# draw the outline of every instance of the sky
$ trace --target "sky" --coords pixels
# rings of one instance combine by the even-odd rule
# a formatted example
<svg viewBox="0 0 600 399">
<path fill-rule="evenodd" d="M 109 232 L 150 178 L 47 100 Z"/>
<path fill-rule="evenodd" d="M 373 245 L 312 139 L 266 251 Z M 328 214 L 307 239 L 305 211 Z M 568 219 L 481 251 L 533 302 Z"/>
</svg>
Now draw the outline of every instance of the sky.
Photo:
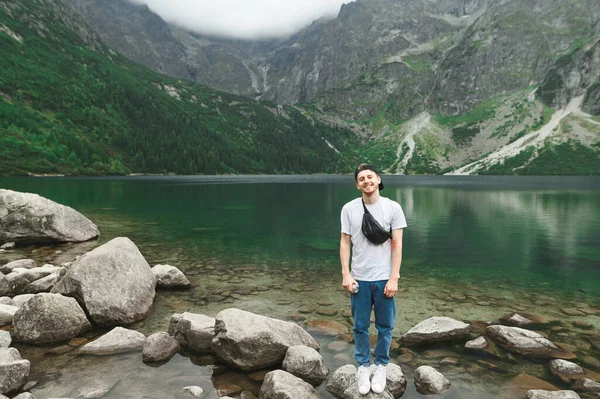
<svg viewBox="0 0 600 399">
<path fill-rule="evenodd" d="M 167 22 L 192 31 L 202 34 L 250 40 L 272 38 L 285 38 L 297 32 L 319 18 L 335 18 L 338 14 L 342 4 L 351 2 L 355 0 L 129 0 L 137 4 L 146 4 L 152 11 L 160 16 Z"/>
</svg>

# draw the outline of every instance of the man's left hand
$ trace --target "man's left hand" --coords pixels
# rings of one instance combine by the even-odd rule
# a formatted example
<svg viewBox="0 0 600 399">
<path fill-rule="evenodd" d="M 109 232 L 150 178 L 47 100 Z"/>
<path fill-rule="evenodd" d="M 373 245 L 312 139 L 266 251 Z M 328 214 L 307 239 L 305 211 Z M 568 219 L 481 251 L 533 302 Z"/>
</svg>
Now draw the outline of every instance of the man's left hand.
<svg viewBox="0 0 600 399">
<path fill-rule="evenodd" d="M 398 289 L 398 280 L 394 279 L 390 279 L 386 284 L 384 290 L 384 295 L 389 298 L 393 297 L 396 293 Z"/>
</svg>

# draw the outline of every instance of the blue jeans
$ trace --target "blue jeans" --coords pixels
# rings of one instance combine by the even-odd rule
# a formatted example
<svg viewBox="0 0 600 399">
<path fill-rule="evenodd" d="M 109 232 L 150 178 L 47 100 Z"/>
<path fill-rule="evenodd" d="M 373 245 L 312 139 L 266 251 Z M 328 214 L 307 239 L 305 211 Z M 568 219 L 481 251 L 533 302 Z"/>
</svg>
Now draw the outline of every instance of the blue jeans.
<svg viewBox="0 0 600 399">
<path fill-rule="evenodd" d="M 351 310 L 354 321 L 355 359 L 359 365 L 370 366 L 370 345 L 369 332 L 371 309 L 374 308 L 375 320 L 375 325 L 378 332 L 377 341 L 375 349 L 375 365 L 387 365 L 390 360 L 389 354 L 392 337 L 392 332 L 395 324 L 396 312 L 396 306 L 394 297 L 388 298 L 384 295 L 384 290 L 387 280 L 370 282 L 364 281 L 357 281 L 359 285 L 359 292 L 351 295 Z"/>
</svg>

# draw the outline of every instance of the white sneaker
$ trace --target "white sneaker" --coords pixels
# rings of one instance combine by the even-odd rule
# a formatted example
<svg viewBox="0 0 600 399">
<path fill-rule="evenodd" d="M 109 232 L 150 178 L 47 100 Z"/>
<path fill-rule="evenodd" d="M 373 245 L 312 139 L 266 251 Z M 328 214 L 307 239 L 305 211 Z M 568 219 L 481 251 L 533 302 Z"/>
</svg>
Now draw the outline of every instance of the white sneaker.
<svg viewBox="0 0 600 399">
<path fill-rule="evenodd" d="M 376 364 L 371 383 L 371 388 L 373 392 L 378 394 L 383 392 L 386 386 L 386 367 L 383 365 L 377 365 Z"/>
<path fill-rule="evenodd" d="M 369 392 L 371 388 L 370 379 L 370 371 L 369 367 L 359 366 L 356 375 L 358 390 L 361 395 L 365 395 Z"/>
</svg>

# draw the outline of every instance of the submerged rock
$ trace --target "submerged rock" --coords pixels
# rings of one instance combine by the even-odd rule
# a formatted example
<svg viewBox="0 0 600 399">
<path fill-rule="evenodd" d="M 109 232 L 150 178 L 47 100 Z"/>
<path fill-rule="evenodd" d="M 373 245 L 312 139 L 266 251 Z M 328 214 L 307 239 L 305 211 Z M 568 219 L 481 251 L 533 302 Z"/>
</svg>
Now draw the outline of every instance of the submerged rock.
<svg viewBox="0 0 600 399">
<path fill-rule="evenodd" d="M 148 264 L 134 243 L 126 237 L 118 237 L 84 255 L 79 259 L 75 261 L 61 281 L 51 291 L 78 298 L 95 324 L 102 326 L 108 326 L 132 323 L 143 319 L 151 312 L 155 291 L 155 278 Z"/>
<path fill-rule="evenodd" d="M 211 343 L 211 347 L 222 360 L 244 370 L 258 369 L 278 364 L 282 362 L 289 347 L 295 345 L 304 345 L 318 350 L 319 345 L 313 337 L 295 323 L 282 321 L 233 308 L 224 310 L 217 314 L 215 324 L 215 336 Z"/>
<path fill-rule="evenodd" d="M 259 397 L 262 399 L 321 399 L 321 397 L 315 390 L 313 386 L 299 378 L 283 370 L 276 370 L 267 374 L 261 387 Z"/>
<path fill-rule="evenodd" d="M 80 213 L 69 207 L 64 206 L 35 194 L 23 193 L 4 189 L 0 189 L 0 241 L 9 241 L 17 243 L 77 242 L 86 241 L 98 237 L 100 233 L 96 225 Z"/>
<path fill-rule="evenodd" d="M 509 351 L 526 355 L 541 357 L 556 358 L 571 358 L 576 355 L 566 352 L 540 334 L 532 331 L 516 327 L 493 325 L 486 328 L 486 335 Z"/>
<path fill-rule="evenodd" d="M 281 367 L 286 371 L 306 381 L 315 386 L 319 385 L 323 381 L 324 381 L 329 373 L 329 371 L 325 364 L 323 357 L 314 349 L 303 345 L 289 346 Z"/>
<path fill-rule="evenodd" d="M 600 393 L 600 383 L 587 378 L 577 380 L 573 385 L 573 388 L 579 390 L 586 392 L 591 392 Z"/>
<path fill-rule="evenodd" d="M 555 359 L 550 362 L 550 367 L 553 374 L 556 375 L 564 381 L 569 382 L 570 380 L 579 378 L 585 374 L 584 370 L 578 365 L 572 362 L 560 359 Z"/>
<path fill-rule="evenodd" d="M 469 338 L 470 330 L 470 325 L 448 317 L 431 317 L 419 323 L 407 332 L 403 337 L 403 341 L 408 344 L 425 344 L 465 339 Z"/>
<path fill-rule="evenodd" d="M 428 366 L 419 366 L 414 373 L 414 381 L 417 392 L 418 392 L 424 395 L 439 394 L 446 392 L 451 386 L 451 384 L 442 374 L 432 367 Z"/>
<path fill-rule="evenodd" d="M 580 399 L 580 396 L 576 392 L 569 390 L 554 391 L 536 390 L 531 390 L 526 393 L 525 399 Z"/>
<path fill-rule="evenodd" d="M 114 329 L 92 342 L 86 344 L 79 349 L 78 353 L 82 354 L 99 355 L 111 355 L 115 354 L 141 350 L 143 348 L 146 338 L 143 333 L 121 327 L 115 327 Z"/>
<path fill-rule="evenodd" d="M 25 384 L 29 375 L 30 369 L 30 363 L 28 360 L 22 359 L 18 350 L 14 348 L 0 348 L 0 394 L 2 394 L 17 390 Z"/>
<path fill-rule="evenodd" d="M 189 288 L 191 284 L 184 274 L 177 268 L 173 266 L 167 265 L 156 265 L 151 269 L 156 278 L 158 288 L 172 289 L 179 288 Z"/>
<path fill-rule="evenodd" d="M 36 295 L 25 303 L 14 315 L 13 332 L 15 340 L 22 342 L 35 344 L 57 342 L 70 339 L 92 328 L 85 314 L 75 299 L 56 294 L 43 293 Z"/>
<path fill-rule="evenodd" d="M 171 335 L 183 346 L 195 351 L 206 351 L 211 349 L 211 342 L 215 335 L 215 319 L 201 314 L 185 312 L 182 314 L 174 314 L 171 319 L 168 332 Z"/>
</svg>

